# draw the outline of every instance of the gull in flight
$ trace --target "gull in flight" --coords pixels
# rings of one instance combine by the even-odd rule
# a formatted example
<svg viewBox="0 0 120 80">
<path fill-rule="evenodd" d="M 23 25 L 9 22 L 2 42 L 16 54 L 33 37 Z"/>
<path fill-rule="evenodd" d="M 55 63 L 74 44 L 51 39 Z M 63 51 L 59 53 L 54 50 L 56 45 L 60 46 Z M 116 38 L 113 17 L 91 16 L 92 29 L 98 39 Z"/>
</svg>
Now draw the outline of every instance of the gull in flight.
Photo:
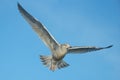
<svg viewBox="0 0 120 80">
<path fill-rule="evenodd" d="M 41 39 L 51 51 L 52 54 L 48 56 L 40 55 L 40 58 L 44 65 L 48 67 L 49 67 L 50 70 L 54 71 L 54 70 L 63 68 L 69 66 L 69 64 L 64 61 L 63 58 L 67 55 L 65 54 L 74 53 L 72 54 L 81 53 L 79 54 L 84 53 L 94 51 L 105 49 L 112 47 L 112 45 L 106 47 L 102 47 L 86 46 L 72 46 L 68 44 L 61 44 L 56 41 L 52 35 L 51 35 L 43 24 L 31 15 L 18 3 L 17 6 L 18 6 L 18 10 L 19 10 L 21 14 L 25 19 L 32 27 L 32 28 L 38 35 Z"/>
</svg>

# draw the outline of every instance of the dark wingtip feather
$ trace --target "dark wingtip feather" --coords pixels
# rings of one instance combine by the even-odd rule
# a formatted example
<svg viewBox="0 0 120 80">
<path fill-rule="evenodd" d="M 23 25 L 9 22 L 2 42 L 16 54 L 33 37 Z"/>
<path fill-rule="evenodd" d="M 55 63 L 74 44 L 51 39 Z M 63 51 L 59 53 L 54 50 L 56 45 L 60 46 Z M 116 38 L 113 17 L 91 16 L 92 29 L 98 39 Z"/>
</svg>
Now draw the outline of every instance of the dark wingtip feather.
<svg viewBox="0 0 120 80">
<path fill-rule="evenodd" d="M 18 1 L 17 3 L 18 7 L 20 4 Z"/>
<path fill-rule="evenodd" d="M 18 1 L 17 3 L 18 9 L 22 14 L 22 12 L 27 13 Z"/>
<path fill-rule="evenodd" d="M 114 46 L 112 45 L 108 46 L 105 48 L 110 48 Z"/>
<path fill-rule="evenodd" d="M 20 3 L 18 1 L 17 3 L 18 9 L 22 8 L 21 7 Z"/>
</svg>

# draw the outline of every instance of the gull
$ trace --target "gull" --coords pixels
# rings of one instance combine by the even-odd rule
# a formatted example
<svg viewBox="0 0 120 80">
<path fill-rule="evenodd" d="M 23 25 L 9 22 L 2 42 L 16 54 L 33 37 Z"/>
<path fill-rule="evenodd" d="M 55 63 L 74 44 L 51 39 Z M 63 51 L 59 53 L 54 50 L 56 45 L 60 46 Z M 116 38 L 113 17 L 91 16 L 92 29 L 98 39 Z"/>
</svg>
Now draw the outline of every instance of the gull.
<svg viewBox="0 0 120 80">
<path fill-rule="evenodd" d="M 106 47 L 102 47 L 88 46 L 72 46 L 68 44 L 62 44 L 58 43 L 55 39 L 50 33 L 51 32 L 48 32 L 47 28 L 39 21 L 31 15 L 18 3 L 17 6 L 18 6 L 18 10 L 19 10 L 21 14 L 25 19 L 32 27 L 32 28 L 38 35 L 44 43 L 50 50 L 51 51 L 51 55 L 47 56 L 43 55 L 40 55 L 40 58 L 44 65 L 48 67 L 51 71 L 56 71 L 54 70 L 59 69 L 69 66 L 69 64 L 64 61 L 63 59 L 67 54 L 74 53 L 72 54 L 81 53 L 79 54 L 84 53 L 94 51 L 105 49 L 110 48 L 114 45 L 110 45 Z"/>
</svg>

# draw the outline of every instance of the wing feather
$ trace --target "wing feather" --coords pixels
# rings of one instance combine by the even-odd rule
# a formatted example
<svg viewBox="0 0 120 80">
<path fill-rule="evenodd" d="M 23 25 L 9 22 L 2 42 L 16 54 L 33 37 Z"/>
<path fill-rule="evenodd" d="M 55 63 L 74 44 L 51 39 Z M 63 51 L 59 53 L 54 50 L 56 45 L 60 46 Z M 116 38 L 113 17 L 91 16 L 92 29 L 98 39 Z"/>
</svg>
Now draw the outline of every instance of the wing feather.
<svg viewBox="0 0 120 80">
<path fill-rule="evenodd" d="M 88 52 L 95 51 L 103 49 L 106 49 L 112 47 L 114 45 L 109 45 L 111 46 L 103 47 L 92 47 L 94 46 L 90 47 L 72 47 L 68 48 L 68 53 L 84 53 Z"/>
<path fill-rule="evenodd" d="M 43 24 L 36 19 L 32 16 L 23 8 L 22 7 L 18 2 L 18 8 L 20 12 L 25 19 L 32 27 L 32 29 L 36 30 L 35 31 L 42 40 L 51 50 L 56 49 L 54 48 L 60 44 L 54 39 L 54 38 L 48 31 Z"/>
</svg>

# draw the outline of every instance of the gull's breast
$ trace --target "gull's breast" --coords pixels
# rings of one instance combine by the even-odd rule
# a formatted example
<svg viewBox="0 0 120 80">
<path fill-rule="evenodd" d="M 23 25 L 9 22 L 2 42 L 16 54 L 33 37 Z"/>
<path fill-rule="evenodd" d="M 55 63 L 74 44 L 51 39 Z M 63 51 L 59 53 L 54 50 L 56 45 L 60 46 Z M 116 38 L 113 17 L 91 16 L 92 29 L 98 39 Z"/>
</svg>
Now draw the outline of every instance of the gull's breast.
<svg viewBox="0 0 120 80">
<path fill-rule="evenodd" d="M 67 53 L 67 50 L 65 49 L 63 49 L 59 47 L 60 48 L 58 48 L 52 52 L 54 53 L 52 54 L 54 59 L 56 60 L 60 60 L 64 58 L 66 53 Z"/>
</svg>

